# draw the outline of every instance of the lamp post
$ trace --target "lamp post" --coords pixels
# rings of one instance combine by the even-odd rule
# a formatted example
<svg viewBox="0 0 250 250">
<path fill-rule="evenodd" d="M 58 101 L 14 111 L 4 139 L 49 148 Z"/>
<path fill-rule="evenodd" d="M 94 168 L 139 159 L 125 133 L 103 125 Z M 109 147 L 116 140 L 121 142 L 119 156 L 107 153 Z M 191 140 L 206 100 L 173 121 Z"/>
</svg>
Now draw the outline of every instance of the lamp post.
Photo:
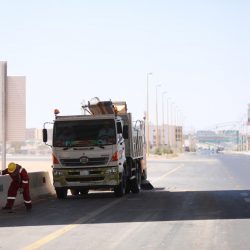
<svg viewBox="0 0 250 250">
<path fill-rule="evenodd" d="M 173 121 L 173 139 L 175 149 L 177 147 L 176 136 L 176 105 L 173 103 L 172 102 L 173 108 L 172 112 L 173 111 L 172 117 Z"/>
<path fill-rule="evenodd" d="M 181 149 L 181 140 L 182 142 L 181 137 L 181 133 L 182 135 L 181 131 L 181 127 L 179 121 L 180 114 L 180 110 L 181 109 L 177 108 L 176 113 L 176 131 L 177 133 L 176 137 L 177 143 L 176 141 L 177 145 L 177 148 L 180 149 Z"/>
<path fill-rule="evenodd" d="M 169 111 L 170 113 L 169 108 L 169 100 L 172 98 L 168 97 L 167 100 L 167 124 L 168 138 L 168 143 L 167 141 L 169 149 L 170 147 L 170 123 L 169 114 L 170 114 Z"/>
<path fill-rule="evenodd" d="M 163 147 L 165 144 L 165 134 L 164 119 L 164 96 L 167 92 L 165 90 L 162 94 L 162 143 Z"/>
<path fill-rule="evenodd" d="M 170 107 L 170 131 L 171 129 L 170 137 L 170 144 L 174 146 L 174 114 L 173 110 L 174 104 L 175 103 L 171 102 Z"/>
<path fill-rule="evenodd" d="M 1 113 L 1 125 L 2 129 L 1 133 L 2 141 L 2 154 L 1 152 L 2 158 L 2 166 L 0 169 L 0 170 L 4 170 L 5 169 L 6 161 L 6 142 L 7 122 L 7 113 L 6 100 L 7 102 L 6 92 L 7 86 L 6 88 L 7 82 L 7 62 L 5 61 L 0 61 L 0 89 L 1 105 L 0 109 Z"/>
<path fill-rule="evenodd" d="M 149 156 L 149 148 L 150 140 L 149 136 L 150 138 L 149 129 L 149 88 L 148 84 L 149 80 L 149 75 L 152 75 L 152 72 L 148 72 L 150 73 L 147 73 L 147 106 L 146 121 L 146 125 L 147 141 L 146 148 L 147 156 Z"/>
<path fill-rule="evenodd" d="M 157 91 L 158 87 L 162 86 L 159 84 L 157 85 L 156 86 L 156 146 L 158 149 L 159 145 L 159 138 L 158 123 L 158 96 Z"/>
</svg>

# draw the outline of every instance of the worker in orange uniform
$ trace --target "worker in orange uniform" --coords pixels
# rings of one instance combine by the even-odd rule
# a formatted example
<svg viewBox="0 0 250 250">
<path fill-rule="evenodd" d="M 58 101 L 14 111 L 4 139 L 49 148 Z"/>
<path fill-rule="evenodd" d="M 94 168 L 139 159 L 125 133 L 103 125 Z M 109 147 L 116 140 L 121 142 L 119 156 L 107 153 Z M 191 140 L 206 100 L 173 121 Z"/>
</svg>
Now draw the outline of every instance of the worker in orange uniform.
<svg viewBox="0 0 250 250">
<path fill-rule="evenodd" d="M 16 198 L 17 192 L 20 189 L 23 194 L 24 203 L 27 210 L 28 211 L 30 211 L 32 207 L 29 188 L 29 177 L 27 171 L 21 166 L 13 162 L 12 162 L 8 164 L 8 168 L 2 171 L 2 175 L 4 175 L 8 174 L 12 178 L 12 182 L 10 184 L 8 191 L 8 195 L 6 205 L 1 209 L 11 211 L 14 204 Z"/>
</svg>

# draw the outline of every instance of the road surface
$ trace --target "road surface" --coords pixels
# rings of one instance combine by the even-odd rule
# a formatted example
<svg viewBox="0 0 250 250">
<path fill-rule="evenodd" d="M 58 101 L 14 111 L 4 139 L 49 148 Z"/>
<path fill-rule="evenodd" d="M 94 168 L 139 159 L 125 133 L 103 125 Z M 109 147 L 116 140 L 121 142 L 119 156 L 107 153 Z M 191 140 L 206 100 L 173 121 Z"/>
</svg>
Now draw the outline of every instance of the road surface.
<svg viewBox="0 0 250 250">
<path fill-rule="evenodd" d="M 150 191 L 143 191 L 139 194 L 130 194 L 120 198 L 115 198 L 112 192 L 106 192 L 102 193 L 94 192 L 86 196 L 70 196 L 65 200 L 57 200 L 54 196 L 42 198 L 34 203 L 34 210 L 28 214 L 22 205 L 15 208 L 15 213 L 11 214 L 0 212 L 0 249 L 103 249 L 136 250 L 140 249 L 157 250 L 171 249 L 176 250 L 190 249 L 195 250 L 222 250 L 227 249 L 250 250 L 250 242 L 250 156 L 215 154 L 189 153 L 174 159 L 156 159 L 148 162 L 149 171 L 148 176 L 155 189 Z"/>
</svg>

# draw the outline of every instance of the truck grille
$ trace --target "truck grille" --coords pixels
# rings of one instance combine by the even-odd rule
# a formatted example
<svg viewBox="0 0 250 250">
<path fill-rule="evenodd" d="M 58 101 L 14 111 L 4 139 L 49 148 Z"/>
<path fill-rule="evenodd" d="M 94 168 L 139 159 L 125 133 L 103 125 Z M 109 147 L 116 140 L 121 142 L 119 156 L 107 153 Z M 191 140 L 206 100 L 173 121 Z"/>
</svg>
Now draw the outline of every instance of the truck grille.
<svg viewBox="0 0 250 250">
<path fill-rule="evenodd" d="M 87 169 L 90 175 L 101 175 L 103 172 L 103 170 L 95 170 Z M 69 171 L 68 174 L 70 176 L 75 176 L 80 175 L 80 170 L 78 171 Z"/>
<path fill-rule="evenodd" d="M 69 182 L 86 182 L 99 181 L 103 181 L 104 179 L 104 177 L 81 177 L 79 178 L 66 178 L 66 181 Z"/>
<path fill-rule="evenodd" d="M 89 161 L 85 163 L 81 162 L 80 158 L 72 159 L 60 159 L 61 164 L 64 166 L 89 166 L 102 165 L 106 165 L 108 161 L 109 158 L 107 157 L 99 157 L 97 158 L 87 158 L 88 160 Z"/>
</svg>

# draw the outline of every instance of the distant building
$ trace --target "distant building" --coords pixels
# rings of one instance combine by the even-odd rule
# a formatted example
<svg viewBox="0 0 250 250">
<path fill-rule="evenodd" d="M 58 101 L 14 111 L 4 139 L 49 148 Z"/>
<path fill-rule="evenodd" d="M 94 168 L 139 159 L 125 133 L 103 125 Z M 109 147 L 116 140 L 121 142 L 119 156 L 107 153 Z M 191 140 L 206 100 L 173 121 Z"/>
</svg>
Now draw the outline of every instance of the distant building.
<svg viewBox="0 0 250 250">
<path fill-rule="evenodd" d="M 183 130 L 182 126 L 176 126 L 164 124 L 164 126 L 160 125 L 159 127 L 158 125 L 159 146 L 169 146 L 172 148 L 176 148 L 181 149 L 183 145 L 184 142 L 183 137 Z M 150 148 L 155 147 L 156 147 L 156 126 L 152 124 L 151 123 L 149 127 L 150 135 L 149 141 L 150 143 Z"/>
<path fill-rule="evenodd" d="M 5 120 L 5 131 L 6 141 L 11 142 L 22 142 L 25 140 L 26 118 L 26 80 L 25 76 L 7 76 L 7 62 L 0 62 L 0 86 L 1 94 L 0 121 L 0 125 L 1 131 L 4 131 L 3 122 Z M 0 139 L 2 142 L 2 132 L 0 135 Z"/>
<path fill-rule="evenodd" d="M 42 141 L 42 131 L 41 129 L 33 128 L 30 128 L 26 129 L 26 140 L 31 141 L 40 141 L 38 140 Z"/>
<path fill-rule="evenodd" d="M 7 79 L 7 141 L 11 142 L 15 141 L 16 143 L 17 141 L 21 142 L 25 140 L 26 118 L 26 78 L 23 76 L 8 76 Z"/>
<path fill-rule="evenodd" d="M 33 128 L 29 128 L 27 129 L 26 130 L 26 140 L 30 141 L 39 142 L 43 142 L 42 133 L 42 129 Z M 47 129 L 48 134 L 48 138 L 51 139 L 52 137 L 52 129 Z"/>
</svg>

